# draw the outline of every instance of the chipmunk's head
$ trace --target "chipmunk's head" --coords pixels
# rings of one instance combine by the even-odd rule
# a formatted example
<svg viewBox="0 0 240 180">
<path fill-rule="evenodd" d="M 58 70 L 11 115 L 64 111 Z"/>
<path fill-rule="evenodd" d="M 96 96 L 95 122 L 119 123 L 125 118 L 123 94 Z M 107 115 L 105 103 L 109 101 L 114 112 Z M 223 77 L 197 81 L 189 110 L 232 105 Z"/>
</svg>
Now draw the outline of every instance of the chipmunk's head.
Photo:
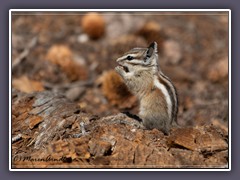
<svg viewBox="0 0 240 180">
<path fill-rule="evenodd" d="M 150 44 L 148 48 L 134 48 L 129 51 L 126 53 L 121 57 L 117 59 L 118 64 L 122 67 L 125 72 L 128 73 L 133 71 L 150 70 L 156 71 L 158 67 L 158 59 L 157 48 L 157 44 L 158 43 L 154 42 Z"/>
</svg>

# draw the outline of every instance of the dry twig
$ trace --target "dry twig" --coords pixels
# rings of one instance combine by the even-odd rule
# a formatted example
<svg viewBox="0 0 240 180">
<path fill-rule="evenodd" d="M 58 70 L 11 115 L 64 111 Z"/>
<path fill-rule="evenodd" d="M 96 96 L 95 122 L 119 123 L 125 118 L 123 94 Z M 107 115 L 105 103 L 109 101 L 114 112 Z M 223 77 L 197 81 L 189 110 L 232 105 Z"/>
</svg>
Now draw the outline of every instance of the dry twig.
<svg viewBox="0 0 240 180">
<path fill-rule="evenodd" d="M 91 80 L 83 81 L 79 81 L 71 83 L 62 84 L 58 85 L 56 85 L 46 82 L 44 82 L 44 86 L 45 88 L 54 89 L 62 89 L 71 88 L 83 86 L 89 86 L 93 85 L 93 80 L 89 79 Z"/>
<path fill-rule="evenodd" d="M 28 55 L 31 49 L 37 44 L 37 39 L 39 38 L 36 37 L 32 38 L 32 39 L 22 53 L 20 53 L 20 55 L 16 58 L 14 59 L 12 65 L 12 69 L 13 69 L 21 63 Z"/>
</svg>

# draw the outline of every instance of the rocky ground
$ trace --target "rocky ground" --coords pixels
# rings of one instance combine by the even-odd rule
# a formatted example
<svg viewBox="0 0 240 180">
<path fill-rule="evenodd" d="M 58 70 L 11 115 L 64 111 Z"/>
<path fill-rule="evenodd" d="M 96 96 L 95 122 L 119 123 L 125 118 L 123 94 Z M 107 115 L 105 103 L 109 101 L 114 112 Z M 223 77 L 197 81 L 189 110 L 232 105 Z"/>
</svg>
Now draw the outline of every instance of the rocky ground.
<svg viewBox="0 0 240 180">
<path fill-rule="evenodd" d="M 27 13 L 19 12 L 12 15 L 12 167 L 17 168 L 52 168 L 56 167 L 67 168 L 211 168 L 226 168 L 228 164 L 228 22 L 227 13 L 154 13 L 103 13 L 99 14 L 69 13 L 65 14 L 57 13 Z M 119 76 L 113 70 L 116 65 L 115 60 L 126 51 L 134 47 L 147 47 L 151 41 L 156 41 L 158 45 L 160 66 L 163 72 L 172 79 L 178 91 L 180 101 L 178 119 L 179 127 L 173 128 L 168 136 L 157 130 L 143 130 L 135 117 L 138 111 L 138 103 L 135 97 L 129 92 Z"/>
</svg>

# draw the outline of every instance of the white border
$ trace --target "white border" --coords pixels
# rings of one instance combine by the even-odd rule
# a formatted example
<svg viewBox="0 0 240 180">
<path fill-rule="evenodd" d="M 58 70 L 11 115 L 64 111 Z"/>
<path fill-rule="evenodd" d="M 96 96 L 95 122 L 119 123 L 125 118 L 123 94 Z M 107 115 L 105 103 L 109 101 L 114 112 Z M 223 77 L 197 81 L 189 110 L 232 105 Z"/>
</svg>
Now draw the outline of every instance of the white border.
<svg viewBox="0 0 240 180">
<path fill-rule="evenodd" d="M 229 84 L 229 103 L 228 101 L 229 108 L 229 112 L 228 110 L 229 116 L 229 124 L 228 128 L 229 134 L 228 132 L 229 138 L 229 142 L 228 140 L 229 144 L 229 171 L 231 171 L 231 162 L 232 164 L 231 157 L 231 141 L 232 143 L 231 138 L 231 124 L 232 126 L 231 121 L 231 60 L 232 62 L 231 55 L 231 10 L 228 11 L 229 15 L 229 20 L 228 18 L 229 26 L 229 43 L 228 60 L 228 68 L 229 72 L 228 70 Z"/>
<path fill-rule="evenodd" d="M 10 9 L 9 12 L 9 171 L 231 171 L 231 10 L 229 9 Z M 215 168 L 209 169 L 154 169 L 12 169 L 11 164 L 12 158 L 11 153 L 12 155 L 12 150 L 11 145 L 12 147 L 11 138 L 11 115 L 12 117 L 11 110 L 11 83 L 12 77 L 11 75 L 12 71 L 11 46 L 12 48 L 11 41 L 11 23 L 12 21 L 11 16 L 12 12 L 24 12 L 22 11 L 27 12 L 86 12 L 90 11 L 101 12 L 138 12 L 136 11 L 143 12 L 192 12 L 190 11 L 203 12 L 207 11 L 210 12 L 218 12 L 222 11 L 230 13 L 229 14 L 229 52 L 228 57 L 229 55 L 228 61 L 229 73 L 228 71 L 229 83 L 229 162 L 228 169 L 213 169 Z"/>
</svg>

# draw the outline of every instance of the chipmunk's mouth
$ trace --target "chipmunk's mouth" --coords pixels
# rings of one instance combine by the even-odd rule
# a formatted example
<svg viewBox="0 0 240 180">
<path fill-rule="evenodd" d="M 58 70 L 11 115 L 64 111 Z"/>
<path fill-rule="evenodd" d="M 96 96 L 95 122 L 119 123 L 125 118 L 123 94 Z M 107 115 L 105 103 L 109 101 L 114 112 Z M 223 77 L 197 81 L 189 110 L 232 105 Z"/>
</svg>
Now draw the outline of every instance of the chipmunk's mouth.
<svg viewBox="0 0 240 180">
<path fill-rule="evenodd" d="M 119 65 L 127 74 L 129 71 L 129 70 L 127 66 Z"/>
</svg>

